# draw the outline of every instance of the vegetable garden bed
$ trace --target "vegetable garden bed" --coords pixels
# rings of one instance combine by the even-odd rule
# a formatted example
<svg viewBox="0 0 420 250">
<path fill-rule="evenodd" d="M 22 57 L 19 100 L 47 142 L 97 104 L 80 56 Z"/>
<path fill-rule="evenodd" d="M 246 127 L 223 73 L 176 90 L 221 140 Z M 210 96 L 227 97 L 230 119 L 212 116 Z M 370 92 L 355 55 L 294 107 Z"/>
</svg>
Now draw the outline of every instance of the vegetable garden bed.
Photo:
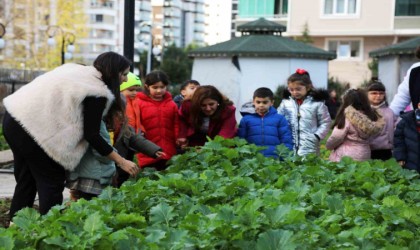
<svg viewBox="0 0 420 250">
<path fill-rule="evenodd" d="M 287 150 L 279 149 L 285 160 L 281 162 L 258 155 L 258 148 L 239 139 L 227 140 L 217 138 L 198 150 L 192 149 L 185 154 L 174 157 L 170 168 L 163 172 L 144 171 L 138 180 L 129 182 L 119 189 L 106 189 L 100 197 L 89 202 L 84 200 L 54 208 L 45 216 L 40 216 L 34 209 L 22 209 L 14 220 L 15 224 L 8 229 L 0 229 L 0 245 L 7 249 L 20 249 L 26 247 L 40 249 L 211 249 L 415 249 L 420 249 L 420 182 L 418 173 L 401 169 L 394 160 L 385 162 L 377 161 L 355 162 L 347 157 L 337 164 L 314 156 L 303 159 L 298 157 L 286 156 Z"/>
</svg>

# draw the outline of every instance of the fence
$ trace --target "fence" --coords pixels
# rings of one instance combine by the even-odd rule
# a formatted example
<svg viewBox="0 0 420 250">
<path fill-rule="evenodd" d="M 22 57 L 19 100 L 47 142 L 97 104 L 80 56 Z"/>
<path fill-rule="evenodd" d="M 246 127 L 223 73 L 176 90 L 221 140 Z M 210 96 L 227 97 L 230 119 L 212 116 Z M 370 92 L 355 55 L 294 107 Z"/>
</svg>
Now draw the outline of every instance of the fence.
<svg viewBox="0 0 420 250">
<path fill-rule="evenodd" d="M 2 101 L 7 96 L 14 92 L 19 88 L 27 83 L 31 81 L 38 76 L 44 73 L 44 71 L 36 71 L 28 70 L 12 69 L 0 68 L 0 121 L 2 121 L 4 113 L 4 109 Z"/>
</svg>

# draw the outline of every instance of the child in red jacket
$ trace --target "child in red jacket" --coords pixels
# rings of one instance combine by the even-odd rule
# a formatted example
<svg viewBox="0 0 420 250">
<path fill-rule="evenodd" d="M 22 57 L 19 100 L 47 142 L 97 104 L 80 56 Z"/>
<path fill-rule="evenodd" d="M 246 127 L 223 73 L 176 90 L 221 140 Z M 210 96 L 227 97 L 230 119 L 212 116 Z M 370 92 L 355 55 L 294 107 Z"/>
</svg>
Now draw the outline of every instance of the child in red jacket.
<svg viewBox="0 0 420 250">
<path fill-rule="evenodd" d="M 176 140 L 178 133 L 178 128 L 179 124 L 178 119 L 178 108 L 167 89 L 169 82 L 167 75 L 162 71 L 154 71 L 145 76 L 144 91 L 136 94 L 139 99 L 138 109 L 140 110 L 139 115 L 140 122 L 145 138 L 160 146 L 165 153 L 165 157 L 156 159 L 142 154 L 137 155 L 139 164 L 141 168 L 148 167 L 153 167 L 159 170 L 165 170 L 167 161 L 176 153 Z"/>
</svg>

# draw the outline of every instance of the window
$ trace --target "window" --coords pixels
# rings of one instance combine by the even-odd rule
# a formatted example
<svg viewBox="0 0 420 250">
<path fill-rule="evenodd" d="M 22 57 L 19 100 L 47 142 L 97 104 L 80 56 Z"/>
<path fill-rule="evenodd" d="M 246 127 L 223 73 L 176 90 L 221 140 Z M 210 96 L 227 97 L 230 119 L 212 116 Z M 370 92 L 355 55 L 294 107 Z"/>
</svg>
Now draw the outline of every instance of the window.
<svg viewBox="0 0 420 250">
<path fill-rule="evenodd" d="M 420 0 L 396 0 L 396 3 L 395 16 L 420 16 Z"/>
<path fill-rule="evenodd" d="M 274 4 L 275 4 L 275 9 L 274 7 L 275 14 L 279 15 L 284 16 L 288 14 L 288 0 L 276 0 Z"/>
<path fill-rule="evenodd" d="M 329 41 L 328 42 L 328 51 L 336 53 L 338 59 L 348 58 L 360 58 L 361 56 L 361 42 L 357 40 L 347 40 L 349 41 L 343 40 L 331 40 Z"/>
<path fill-rule="evenodd" d="M 91 21 L 94 22 L 103 22 L 103 15 L 92 15 L 91 17 Z"/>
<path fill-rule="evenodd" d="M 352 15 L 356 14 L 357 10 L 357 0 L 324 0 L 324 14 L 327 15 Z"/>
<path fill-rule="evenodd" d="M 288 0 L 241 0 L 239 6 L 239 16 L 245 18 L 265 17 L 269 16 L 278 15 L 287 15 L 288 11 Z"/>
</svg>

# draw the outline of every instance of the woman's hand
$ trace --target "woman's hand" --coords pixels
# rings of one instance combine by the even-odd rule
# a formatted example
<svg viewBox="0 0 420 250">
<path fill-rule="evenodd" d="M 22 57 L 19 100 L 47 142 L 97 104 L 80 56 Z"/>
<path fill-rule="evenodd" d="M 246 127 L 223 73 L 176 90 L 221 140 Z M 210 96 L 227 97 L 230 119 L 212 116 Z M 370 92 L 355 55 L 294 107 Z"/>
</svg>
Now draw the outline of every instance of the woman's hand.
<svg viewBox="0 0 420 250">
<path fill-rule="evenodd" d="M 118 166 L 126 172 L 132 177 L 134 177 L 139 173 L 140 169 L 134 162 L 124 159 L 122 160 L 124 161 L 117 163 L 117 167 Z"/>
<path fill-rule="evenodd" d="M 119 167 L 129 174 L 133 177 L 137 175 L 139 173 L 140 169 L 134 162 L 127 160 L 119 155 L 115 150 L 108 155 L 108 158 L 115 162 L 118 167 Z"/>
</svg>

